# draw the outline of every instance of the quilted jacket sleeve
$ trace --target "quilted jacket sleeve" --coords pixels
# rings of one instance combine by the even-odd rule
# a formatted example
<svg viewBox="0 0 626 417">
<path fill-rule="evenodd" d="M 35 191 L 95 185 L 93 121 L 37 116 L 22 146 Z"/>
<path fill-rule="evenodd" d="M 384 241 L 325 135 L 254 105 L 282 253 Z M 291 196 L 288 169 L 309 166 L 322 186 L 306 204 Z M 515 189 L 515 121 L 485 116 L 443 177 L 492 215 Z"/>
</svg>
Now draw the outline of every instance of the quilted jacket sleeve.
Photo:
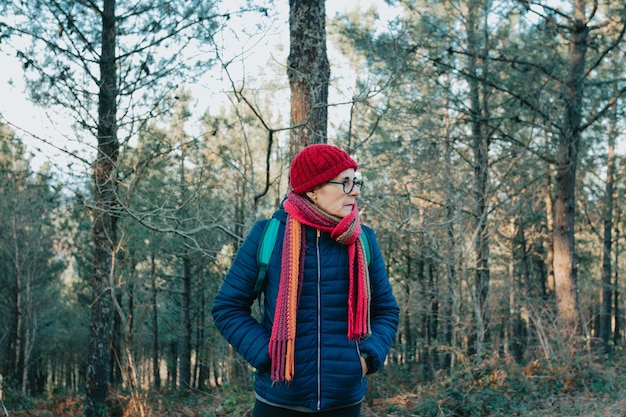
<svg viewBox="0 0 626 417">
<path fill-rule="evenodd" d="M 219 291 L 216 296 L 212 310 L 212 314 L 215 325 L 223 336 L 244 359 L 257 369 L 264 369 L 269 367 L 270 361 L 268 350 L 270 332 L 251 315 L 251 309 L 255 300 L 253 293 L 258 271 L 256 256 L 258 244 L 266 221 L 260 221 L 255 224 L 238 251 L 230 268 L 226 275 Z"/>
<path fill-rule="evenodd" d="M 399 319 L 399 307 L 393 294 L 382 256 L 374 232 L 369 228 L 364 228 L 371 242 L 372 258 L 370 266 L 370 281 L 372 298 L 371 303 L 371 321 L 372 335 L 360 343 L 360 349 L 362 353 L 366 353 L 371 359 L 372 366 L 374 367 L 367 372 L 372 373 L 377 371 L 382 367 L 394 341 L 396 335 Z"/>
</svg>

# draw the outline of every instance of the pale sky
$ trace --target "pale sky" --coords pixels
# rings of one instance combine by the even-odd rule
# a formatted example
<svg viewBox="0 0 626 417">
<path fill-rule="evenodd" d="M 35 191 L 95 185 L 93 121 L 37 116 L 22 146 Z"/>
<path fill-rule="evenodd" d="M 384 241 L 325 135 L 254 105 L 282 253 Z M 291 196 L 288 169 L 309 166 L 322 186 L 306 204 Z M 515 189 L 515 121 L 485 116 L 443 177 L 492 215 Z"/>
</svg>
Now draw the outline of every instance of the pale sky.
<svg viewBox="0 0 626 417">
<path fill-rule="evenodd" d="M 77 149 L 70 127 L 70 121 L 61 114 L 46 111 L 31 104 L 26 96 L 20 61 L 14 56 L 6 56 L 0 52 L 2 67 L 0 74 L 0 120 L 11 124 L 30 151 L 34 153 L 33 168 L 38 169 L 46 160 L 50 160 L 55 164 L 65 165 L 67 158 L 63 152 L 47 145 L 36 137 L 45 138 L 61 148 Z M 245 69 L 239 69 L 239 76 L 235 75 L 236 81 L 246 78 L 247 83 L 265 73 L 269 56 L 284 64 L 288 53 L 288 10 L 286 6 L 279 20 L 275 22 L 274 35 L 258 40 L 246 54 Z M 354 77 L 344 59 L 335 53 L 329 41 L 329 53 L 333 77 L 345 77 L 345 82 L 338 84 L 342 91 L 331 87 L 329 94 L 329 103 L 346 102 L 351 98 L 351 88 L 354 84 Z M 357 8 L 363 10 L 372 7 L 377 7 L 383 19 L 391 19 L 398 13 L 387 6 L 383 0 L 348 0 L 336 1 L 332 0 L 325 3 L 328 18 Z M 209 107 L 212 113 L 227 100 L 223 99 L 216 107 L 215 98 L 221 94 L 208 91 L 209 85 L 214 86 L 221 72 L 216 68 L 200 86 L 192 89 L 197 101 L 198 117 Z M 341 125 L 347 121 L 349 106 L 335 106 L 329 114 L 329 133 L 335 125 Z M 283 97 L 276 97 L 276 109 L 289 109 L 288 94 Z M 253 21 L 242 23 L 250 26 L 254 26 L 257 16 L 250 16 Z M 88 160 L 92 160 L 88 151 L 83 151 L 82 156 Z M 626 144 L 622 140 L 619 152 L 623 154 Z M 236 8 L 232 0 L 225 3 L 229 7 Z M 288 111 L 281 117 L 288 122 Z M 235 65 L 231 67 L 234 75 L 238 72 Z M 228 84 L 223 84 L 222 89 L 228 91 Z M 283 81 L 287 86 L 287 77 L 285 72 Z M 93 146 L 92 141 L 86 140 L 88 146 Z M 226 97 L 222 91 L 221 97 Z M 274 74 L 274 78 L 281 76 Z"/>
<path fill-rule="evenodd" d="M 28 100 L 23 79 L 21 63 L 15 56 L 7 56 L 0 51 L 0 58 L 2 62 L 2 71 L 0 71 L 0 120 L 13 126 L 19 136 L 26 144 L 29 150 L 35 154 L 33 161 L 34 168 L 38 169 L 46 160 L 51 160 L 56 164 L 65 164 L 66 157 L 63 152 L 42 142 L 37 137 L 44 138 L 60 147 L 76 149 L 70 127 L 71 121 L 56 112 L 50 112 L 32 105 Z M 285 22 L 276 22 L 275 35 L 255 45 L 252 53 L 246 58 L 246 79 L 260 75 L 271 53 L 275 59 L 285 61 L 288 53 L 288 9 L 281 13 Z M 327 17 L 331 18 L 337 13 L 358 8 L 363 10 L 374 5 L 382 10 L 382 13 L 392 13 L 383 0 L 343 0 L 326 2 Z M 197 105 L 200 114 L 211 105 L 205 98 L 210 96 L 214 99 L 216 94 L 207 94 L 206 85 L 214 85 L 214 82 L 205 82 L 203 86 L 192 89 L 199 94 Z M 340 62 L 338 58 L 331 58 L 331 70 L 335 76 L 341 69 L 333 67 L 333 63 Z M 332 112 L 331 117 L 341 118 L 341 109 Z M 284 103 L 277 102 L 277 108 L 288 108 L 288 101 Z M 337 92 L 330 92 L 330 99 L 335 93 L 335 99 L 342 102 L 345 98 L 336 97 Z M 230 9 L 236 5 L 230 0 L 226 3 Z M 255 55 L 259 61 L 256 68 L 253 63 Z M 212 76 L 213 80 L 221 75 L 216 73 Z M 282 45 L 282 50 L 277 49 L 277 45 Z M 92 159 L 87 155 L 83 155 L 87 160 Z M 286 72 L 283 78 L 287 84 Z M 334 120 L 334 123 L 341 123 L 341 120 Z M 256 22 L 250 22 L 251 27 Z M 223 89 L 228 90 L 228 84 Z M 288 112 L 285 118 L 288 122 Z M 250 19 L 257 19 L 256 15 Z M 232 67 L 234 73 L 238 72 Z"/>
</svg>

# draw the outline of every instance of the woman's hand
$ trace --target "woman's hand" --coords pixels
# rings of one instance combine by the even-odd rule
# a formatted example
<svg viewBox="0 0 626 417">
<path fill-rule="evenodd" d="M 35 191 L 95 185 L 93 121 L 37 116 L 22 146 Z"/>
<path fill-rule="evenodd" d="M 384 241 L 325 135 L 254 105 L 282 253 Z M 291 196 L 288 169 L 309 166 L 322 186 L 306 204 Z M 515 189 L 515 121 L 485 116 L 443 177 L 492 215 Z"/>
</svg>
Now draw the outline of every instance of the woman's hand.
<svg viewBox="0 0 626 417">
<path fill-rule="evenodd" d="M 360 359 L 362 368 L 362 377 L 363 377 L 367 374 L 368 370 L 368 367 L 367 362 L 365 357 L 361 356 L 360 355 Z"/>
</svg>

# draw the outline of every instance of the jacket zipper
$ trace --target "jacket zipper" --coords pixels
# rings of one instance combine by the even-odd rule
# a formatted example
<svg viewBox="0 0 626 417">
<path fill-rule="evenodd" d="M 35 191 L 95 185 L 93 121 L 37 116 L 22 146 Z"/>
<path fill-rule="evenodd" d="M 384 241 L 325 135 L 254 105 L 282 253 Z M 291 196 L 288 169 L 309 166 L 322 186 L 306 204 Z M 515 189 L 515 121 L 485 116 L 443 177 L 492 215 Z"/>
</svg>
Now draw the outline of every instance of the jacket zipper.
<svg viewBox="0 0 626 417">
<path fill-rule="evenodd" d="M 317 404 L 317 410 L 321 410 L 321 266 L 319 246 L 320 230 L 316 229 L 316 244 L 317 266 L 317 395 L 318 399 Z"/>
</svg>

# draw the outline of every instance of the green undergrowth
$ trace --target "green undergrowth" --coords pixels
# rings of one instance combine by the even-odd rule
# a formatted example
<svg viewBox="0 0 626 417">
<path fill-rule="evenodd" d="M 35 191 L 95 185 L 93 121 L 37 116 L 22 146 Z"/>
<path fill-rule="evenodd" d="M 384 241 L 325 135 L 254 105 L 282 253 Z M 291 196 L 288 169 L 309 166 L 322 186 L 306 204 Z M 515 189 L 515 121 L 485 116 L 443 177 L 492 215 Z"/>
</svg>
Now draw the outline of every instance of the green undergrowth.
<svg viewBox="0 0 626 417">
<path fill-rule="evenodd" d="M 416 380 L 415 375 L 420 373 L 400 368 L 388 369 L 370 381 L 370 391 L 366 400 L 365 416 L 381 416 L 462 417 L 511 416 L 585 416 L 626 417 L 626 360 L 616 355 L 615 359 L 592 360 L 587 357 L 574 358 L 562 363 L 538 360 L 523 364 L 501 360 L 486 361 L 477 366 L 468 366 L 452 374 L 440 373 L 428 380 Z"/>
</svg>

